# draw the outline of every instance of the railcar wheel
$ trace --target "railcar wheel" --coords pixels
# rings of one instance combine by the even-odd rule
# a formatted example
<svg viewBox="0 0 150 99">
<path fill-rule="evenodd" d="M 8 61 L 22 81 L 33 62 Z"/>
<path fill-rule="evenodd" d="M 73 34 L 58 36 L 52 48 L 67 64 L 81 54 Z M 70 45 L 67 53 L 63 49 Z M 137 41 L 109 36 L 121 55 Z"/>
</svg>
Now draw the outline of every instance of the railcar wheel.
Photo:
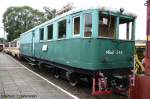
<svg viewBox="0 0 150 99">
<path fill-rule="evenodd" d="M 60 73 L 58 69 L 54 69 L 54 76 L 56 79 L 60 78 Z"/>
<path fill-rule="evenodd" d="M 70 72 L 66 72 L 66 77 L 69 82 L 70 85 L 74 87 L 75 86 L 77 85 L 79 81 L 79 77 L 76 73 Z"/>
<path fill-rule="evenodd" d="M 69 80 L 69 84 L 74 87 L 75 86 L 78 84 L 78 80 L 74 80 L 74 81 Z"/>
<path fill-rule="evenodd" d="M 54 76 L 56 79 L 60 78 L 60 75 L 55 73 Z"/>
</svg>

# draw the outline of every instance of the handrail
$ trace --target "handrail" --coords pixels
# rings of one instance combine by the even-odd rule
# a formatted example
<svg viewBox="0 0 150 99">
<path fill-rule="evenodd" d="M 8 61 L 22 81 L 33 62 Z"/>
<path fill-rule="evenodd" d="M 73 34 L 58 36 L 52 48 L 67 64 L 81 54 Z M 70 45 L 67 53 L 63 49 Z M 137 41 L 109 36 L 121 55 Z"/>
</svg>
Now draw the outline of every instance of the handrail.
<svg viewBox="0 0 150 99">
<path fill-rule="evenodd" d="M 135 66 L 134 70 L 136 74 L 139 74 L 144 72 L 144 66 L 143 65 L 139 60 L 137 53 L 134 57 L 135 57 Z"/>
</svg>

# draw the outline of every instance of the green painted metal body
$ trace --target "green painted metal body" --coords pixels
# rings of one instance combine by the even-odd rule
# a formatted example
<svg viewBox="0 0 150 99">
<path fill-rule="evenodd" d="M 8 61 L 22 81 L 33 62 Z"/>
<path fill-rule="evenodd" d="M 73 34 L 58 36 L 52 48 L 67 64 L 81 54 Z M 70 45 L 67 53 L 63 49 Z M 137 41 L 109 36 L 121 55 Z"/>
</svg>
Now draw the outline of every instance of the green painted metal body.
<svg viewBox="0 0 150 99">
<path fill-rule="evenodd" d="M 116 22 L 116 39 L 103 38 L 98 36 L 99 13 L 99 9 L 94 9 L 92 10 L 80 11 L 75 13 L 69 14 L 69 15 L 54 19 L 36 27 L 24 33 L 20 36 L 20 50 L 22 55 L 31 56 L 29 57 L 34 57 L 47 60 L 61 64 L 69 66 L 76 68 L 90 70 L 95 70 L 116 69 L 121 69 L 133 67 L 134 59 L 133 61 L 134 49 L 134 41 L 124 40 L 120 40 L 118 39 L 119 35 L 119 16 L 123 16 L 123 15 L 118 15 L 118 13 L 110 13 L 117 17 Z M 92 36 L 87 38 L 88 37 L 84 37 L 84 15 L 87 13 L 92 13 Z M 58 26 L 57 22 L 58 22 L 63 19 L 67 20 L 66 38 L 64 39 L 58 39 Z M 79 15 L 80 19 L 80 34 L 78 37 L 74 37 L 72 32 L 73 30 L 73 17 L 74 17 Z M 48 39 L 47 41 L 47 33 L 46 28 L 49 24 L 53 24 L 53 35 L 53 39 L 49 41 Z M 43 42 L 39 40 L 39 30 L 41 27 L 45 27 L 44 33 L 45 33 Z M 48 45 L 48 50 L 46 51 L 42 51 L 42 49 L 44 45 Z M 131 19 L 135 19 L 134 18 L 130 16 L 124 15 L 125 18 L 126 17 Z M 135 32 L 134 29 L 133 32 Z"/>
<path fill-rule="evenodd" d="M 83 69 L 92 70 L 113 69 L 115 69 L 128 68 L 133 66 L 133 60 L 129 60 L 133 57 L 134 51 L 134 42 L 132 41 L 128 41 L 114 40 L 99 38 L 76 38 L 74 39 L 68 39 L 62 40 L 52 41 L 41 43 L 36 43 L 35 46 L 35 57 L 43 59 L 48 60 L 62 64 L 70 66 L 75 68 L 79 68 Z M 22 46 L 24 50 L 22 50 L 22 54 L 29 55 L 29 56 L 32 55 L 32 49 L 29 49 L 31 45 L 32 44 L 25 44 L 27 45 L 22 45 Z M 43 52 L 42 50 L 42 46 L 46 44 L 47 46 L 48 44 L 48 50 Z"/>
</svg>

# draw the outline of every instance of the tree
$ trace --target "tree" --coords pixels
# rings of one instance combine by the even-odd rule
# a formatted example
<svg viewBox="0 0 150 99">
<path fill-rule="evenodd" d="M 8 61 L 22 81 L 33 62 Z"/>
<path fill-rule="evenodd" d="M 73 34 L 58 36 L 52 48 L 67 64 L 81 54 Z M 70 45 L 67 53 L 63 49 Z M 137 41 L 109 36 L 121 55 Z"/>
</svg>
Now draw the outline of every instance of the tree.
<svg viewBox="0 0 150 99">
<path fill-rule="evenodd" d="M 54 18 L 56 15 L 56 9 L 52 9 L 48 7 L 43 7 L 43 8 L 45 11 L 45 16 L 46 16 L 48 20 Z"/>
<path fill-rule="evenodd" d="M 3 15 L 3 19 L 4 27 L 5 30 L 8 34 L 8 41 L 10 41 L 18 37 L 19 37 L 20 34 L 40 24 L 46 21 L 47 19 L 47 17 L 45 17 L 44 13 L 32 8 L 28 6 L 25 6 L 21 7 L 11 7 L 7 8 L 7 9 Z"/>
<path fill-rule="evenodd" d="M 56 15 L 59 15 L 69 11 L 73 9 L 74 8 L 73 3 L 68 3 L 67 5 L 63 6 L 60 10 L 56 12 Z"/>
</svg>

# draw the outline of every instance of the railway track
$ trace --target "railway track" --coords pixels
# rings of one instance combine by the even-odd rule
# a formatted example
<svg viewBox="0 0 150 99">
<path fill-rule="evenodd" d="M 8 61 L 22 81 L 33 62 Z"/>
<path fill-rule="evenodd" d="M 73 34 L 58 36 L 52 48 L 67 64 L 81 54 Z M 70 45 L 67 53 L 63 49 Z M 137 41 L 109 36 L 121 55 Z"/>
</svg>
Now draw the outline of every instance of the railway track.
<svg viewBox="0 0 150 99">
<path fill-rule="evenodd" d="M 30 65 L 30 64 L 27 63 L 27 61 L 21 61 L 23 60 L 19 61 L 25 66 L 31 70 L 35 72 L 45 78 L 59 86 L 69 92 L 73 94 L 81 99 L 128 99 L 128 97 L 124 95 L 113 94 L 111 95 L 94 96 L 91 95 L 91 85 L 84 80 L 83 81 L 82 79 L 76 87 L 72 87 L 65 78 L 62 78 L 56 79 L 52 73 L 52 71 L 48 68 L 44 67 L 41 69 L 38 68 Z"/>
</svg>

